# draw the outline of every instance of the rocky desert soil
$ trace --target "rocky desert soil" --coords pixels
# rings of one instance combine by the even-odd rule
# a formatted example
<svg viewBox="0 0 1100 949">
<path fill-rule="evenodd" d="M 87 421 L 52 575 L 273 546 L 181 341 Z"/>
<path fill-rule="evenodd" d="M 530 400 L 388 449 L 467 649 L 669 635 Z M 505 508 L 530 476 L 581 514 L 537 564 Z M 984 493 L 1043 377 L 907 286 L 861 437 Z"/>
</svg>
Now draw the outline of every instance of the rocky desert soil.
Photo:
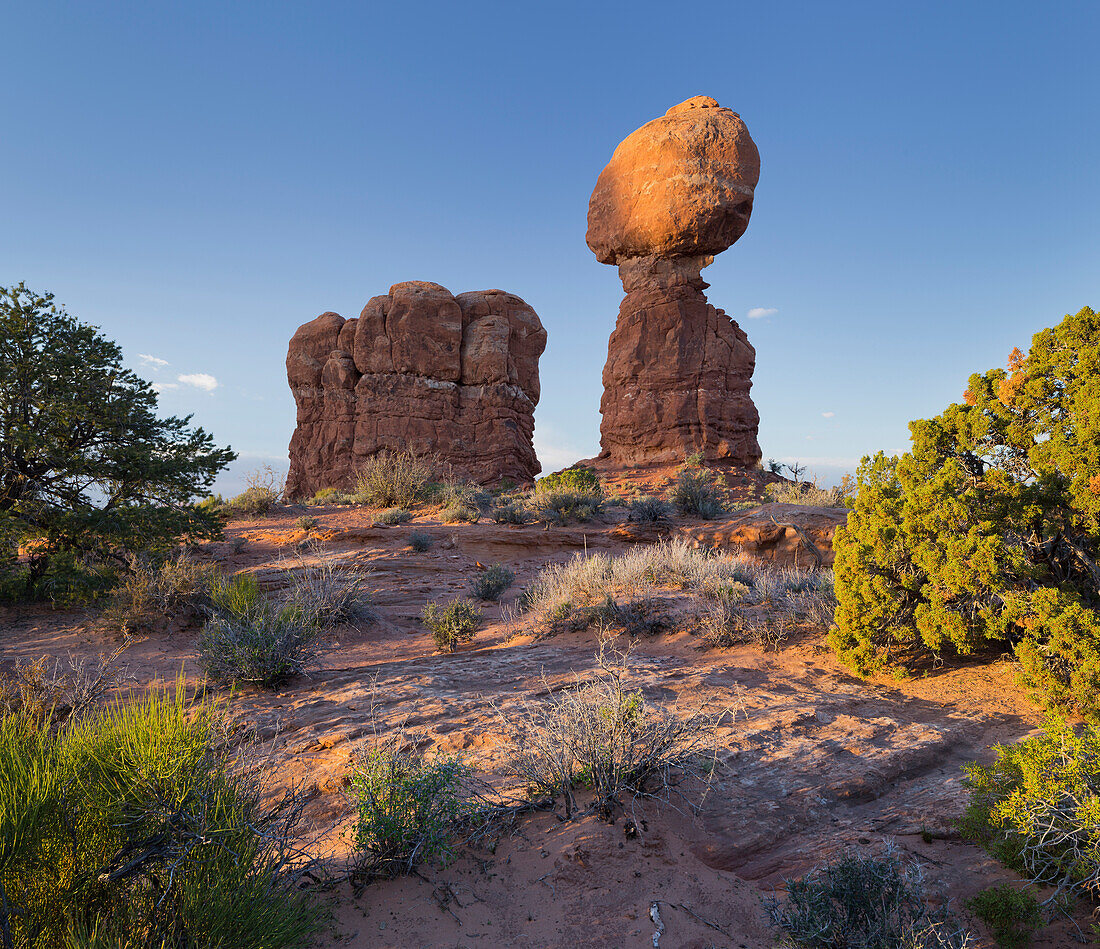
<svg viewBox="0 0 1100 949">
<path fill-rule="evenodd" d="M 356 947 L 647 947 L 655 945 L 651 907 L 658 906 L 663 928 L 659 946 L 762 949 L 778 942 L 760 898 L 782 890 L 784 880 L 854 846 L 881 847 L 888 839 L 923 864 L 935 899 L 949 899 L 984 948 L 994 943 L 961 904 L 977 890 L 1012 876 L 979 849 L 959 839 L 952 826 L 965 804 L 962 764 L 991 758 L 991 744 L 1016 740 L 1034 730 L 1042 717 L 1017 684 L 1011 661 L 945 666 L 910 680 L 859 680 L 840 666 L 824 643 L 824 629 L 803 628 L 777 653 L 750 646 L 707 650 L 689 621 L 633 643 L 631 678 L 648 700 L 685 716 L 706 701 L 737 710 L 718 730 L 720 754 L 714 781 L 696 813 L 688 805 L 702 789 L 682 785 L 683 800 L 638 802 L 632 826 L 621 812 L 611 824 L 588 814 L 566 822 L 548 811 L 526 816 L 493 847 L 467 848 L 447 868 L 423 867 L 416 876 L 355 887 L 344 881 L 325 894 L 334 908 L 333 928 L 324 945 Z M 370 572 L 376 619 L 332 635 L 319 669 L 275 692 L 239 690 L 227 698 L 235 715 L 270 746 L 279 783 L 303 783 L 310 796 L 302 838 L 336 875 L 346 867 L 353 812 L 344 790 L 350 755 L 374 730 L 404 726 L 435 750 L 454 752 L 492 777 L 509 755 L 509 709 L 594 672 L 596 643 L 591 631 L 546 636 L 511 608 L 519 591 L 543 566 L 592 551 L 623 552 L 640 540 L 615 522 L 545 529 L 543 525 L 445 525 L 432 515 L 395 527 L 376 526 L 363 508 L 289 508 L 261 519 L 233 521 L 224 540 L 199 551 L 228 570 L 250 570 L 272 587 L 296 557 L 304 532 L 294 524 L 304 512 L 317 518 L 326 549 L 299 555 L 337 557 L 346 567 Z M 8 608 L 0 614 L 1 661 L 109 652 L 115 641 L 84 614 Z M 484 628 L 454 655 L 439 655 L 418 617 L 425 600 L 463 595 L 479 564 L 503 562 L 518 574 L 502 605 L 486 605 Z M 136 689 L 168 685 L 182 672 L 190 688 L 201 686 L 196 628 L 155 631 L 124 653 Z M 1078 945 L 1077 925 L 1068 919 L 1044 929 L 1037 947 Z M 407 544 L 413 529 L 434 537 L 432 549 L 416 554 Z"/>
</svg>

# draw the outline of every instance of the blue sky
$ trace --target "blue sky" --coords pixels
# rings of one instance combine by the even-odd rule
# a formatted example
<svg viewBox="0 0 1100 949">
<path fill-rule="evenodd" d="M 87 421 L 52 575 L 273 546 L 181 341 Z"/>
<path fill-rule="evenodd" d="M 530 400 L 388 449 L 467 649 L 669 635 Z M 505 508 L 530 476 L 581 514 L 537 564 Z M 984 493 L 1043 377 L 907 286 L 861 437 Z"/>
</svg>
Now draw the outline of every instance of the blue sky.
<svg viewBox="0 0 1100 949">
<path fill-rule="evenodd" d="M 283 370 L 287 341 L 299 324 L 330 308 L 348 317 L 396 281 L 424 278 L 459 291 L 499 287 L 522 295 L 549 329 L 535 442 L 546 471 L 597 452 L 602 365 L 622 293 L 615 269 L 599 264 L 584 244 L 587 202 L 597 175 L 622 137 L 680 100 L 703 93 L 740 112 L 762 153 L 762 171 L 749 231 L 705 272 L 709 299 L 744 325 L 758 352 L 754 389 L 765 456 L 802 460 L 828 482 L 869 451 L 905 449 L 909 419 L 934 414 L 960 396 L 969 373 L 1002 364 L 1010 349 L 1084 304 L 1100 308 L 1100 6 L 1084 3 L 885 3 L 379 4 L 52 4 L 7 4 L 0 70 L 0 285 L 24 280 L 121 342 L 131 364 L 161 386 L 163 411 L 188 414 L 243 456 L 220 486 L 236 491 L 242 470 L 264 462 L 284 464 L 295 413 Z"/>
</svg>

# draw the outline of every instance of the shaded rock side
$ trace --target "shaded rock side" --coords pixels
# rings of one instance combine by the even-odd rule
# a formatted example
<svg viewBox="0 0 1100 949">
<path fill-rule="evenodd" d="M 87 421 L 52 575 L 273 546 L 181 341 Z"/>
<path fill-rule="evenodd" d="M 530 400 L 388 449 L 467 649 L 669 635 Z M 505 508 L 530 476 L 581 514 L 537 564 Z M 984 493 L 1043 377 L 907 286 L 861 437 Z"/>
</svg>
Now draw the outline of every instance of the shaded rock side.
<svg viewBox="0 0 1100 949">
<path fill-rule="evenodd" d="M 308 497 L 325 487 L 350 489 L 364 460 L 384 449 L 435 454 L 452 465 L 458 475 L 486 484 L 509 478 L 519 483 L 531 480 L 541 469 L 533 448 L 534 410 L 539 398 L 538 361 L 546 345 L 546 332 L 534 310 L 519 297 L 496 289 L 453 295 L 443 287 L 426 281 L 394 284 L 388 294 L 371 298 L 358 318 L 346 320 L 330 311 L 301 326 L 290 341 L 286 375 L 297 405 L 297 426 L 291 440 L 287 496 L 294 498 Z"/>
</svg>

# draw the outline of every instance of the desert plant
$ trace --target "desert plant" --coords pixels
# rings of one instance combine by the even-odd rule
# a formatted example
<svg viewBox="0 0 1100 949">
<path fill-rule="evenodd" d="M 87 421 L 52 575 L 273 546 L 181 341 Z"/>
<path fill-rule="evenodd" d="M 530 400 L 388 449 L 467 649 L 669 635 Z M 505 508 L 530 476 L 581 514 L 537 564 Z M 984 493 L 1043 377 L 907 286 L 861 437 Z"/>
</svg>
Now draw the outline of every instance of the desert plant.
<svg viewBox="0 0 1100 949">
<path fill-rule="evenodd" d="M 470 641 L 473 637 L 482 616 L 480 609 L 464 599 L 449 602 L 445 607 L 433 602 L 427 603 L 421 615 L 422 622 L 431 632 L 438 651 L 451 654 L 462 643 Z"/>
<path fill-rule="evenodd" d="M 384 510 L 375 515 L 374 520 L 379 523 L 389 526 L 395 526 L 406 522 L 412 519 L 412 512 L 402 507 L 393 507 Z"/>
<path fill-rule="evenodd" d="M 229 448 L 215 448 L 212 437 L 200 428 L 189 428 L 189 418 L 157 417 L 157 394 L 151 385 L 123 366 L 121 349 L 92 326 L 79 322 L 53 303 L 52 294 L 36 294 L 22 285 L 0 289 L 0 533 L 5 552 L 21 543 L 26 557 L 0 556 L 0 597 L 23 599 L 49 599 L 59 603 L 91 599 L 108 590 L 130 554 L 163 555 L 185 539 L 215 539 L 222 534 L 223 520 L 216 510 L 192 503 L 206 494 L 219 472 L 237 456 Z"/>
<path fill-rule="evenodd" d="M 523 524 L 528 522 L 529 515 L 526 509 L 521 505 L 514 502 L 510 502 L 499 505 L 492 510 L 492 517 L 495 523 L 500 524 Z"/>
<path fill-rule="evenodd" d="M 409 508 L 429 497 L 440 467 L 438 460 L 430 457 L 419 456 L 408 450 L 394 451 L 382 450 L 367 460 L 358 473 L 356 487 L 356 498 L 359 503 L 378 508 Z"/>
<path fill-rule="evenodd" d="M 931 910 L 924 894 L 923 874 L 918 863 L 905 868 L 895 850 L 889 847 L 881 857 L 854 851 L 814 869 L 801 878 L 786 880 L 787 901 L 766 900 L 774 924 L 786 932 L 787 944 L 808 949 L 962 949 L 973 944 L 970 936 L 946 913 Z"/>
<path fill-rule="evenodd" d="M 583 465 L 577 465 L 549 475 L 538 480 L 535 485 L 536 492 L 552 490 L 562 490 L 582 494 L 603 495 L 603 488 L 598 476 L 594 470 Z"/>
<path fill-rule="evenodd" d="M 972 375 L 963 400 L 935 418 L 910 423 L 912 449 L 900 457 L 865 458 L 857 473 L 858 489 L 846 526 L 839 529 L 835 538 L 838 609 L 831 644 L 845 662 L 861 673 L 896 664 L 908 667 L 933 651 L 964 655 L 1015 648 L 1028 682 L 1048 703 L 1097 717 L 1096 689 L 1100 679 L 1100 478 L 1096 474 L 1096 445 L 1100 436 L 1100 398 L 1095 384 L 1100 358 L 1100 316 L 1087 308 L 1035 336 L 1027 356 L 1014 350 L 1005 369 Z"/>
<path fill-rule="evenodd" d="M 183 554 L 158 562 L 146 557 L 130 557 L 128 572 L 113 592 L 101 618 L 106 625 L 127 632 L 150 626 L 159 620 L 182 617 L 185 621 L 198 618 L 200 610 L 208 604 L 210 591 L 216 581 L 216 570 L 213 565 L 200 563 Z"/>
<path fill-rule="evenodd" d="M 425 552 L 431 548 L 434 542 L 432 536 L 423 532 L 415 531 L 409 534 L 408 541 L 409 547 L 416 552 Z"/>
<path fill-rule="evenodd" d="M 246 617 L 264 605 L 257 579 L 253 574 L 242 572 L 228 577 L 220 575 L 216 576 L 210 588 L 209 597 L 212 610 L 217 614 L 235 617 Z"/>
<path fill-rule="evenodd" d="M 588 522 L 597 518 L 602 514 L 604 502 L 602 494 L 574 491 L 567 488 L 536 488 L 532 501 L 532 507 L 540 519 L 555 524 L 566 524 L 572 521 Z"/>
<path fill-rule="evenodd" d="M 6 945 L 58 949 L 81 946 L 169 947 L 229 946 L 251 949 L 306 946 L 317 932 L 321 916 L 307 896 L 296 889 L 292 838 L 303 801 L 294 794 L 270 797 L 261 761 L 247 759 L 225 740 L 227 726 L 220 710 L 208 702 L 187 703 L 182 681 L 172 696 L 158 690 L 46 728 L 18 713 L 0 716 L 0 932 Z"/>
<path fill-rule="evenodd" d="M 258 517 L 268 513 L 279 502 L 279 495 L 269 487 L 257 485 L 250 487 L 227 503 L 224 509 L 227 514 L 250 517 Z"/>
<path fill-rule="evenodd" d="M 743 644 L 754 644 L 765 650 L 779 650 L 788 637 L 793 624 L 788 614 L 764 609 L 745 609 L 731 598 L 719 597 L 705 607 L 700 618 L 700 627 L 704 642 L 710 647 L 723 648 Z"/>
<path fill-rule="evenodd" d="M 451 855 L 450 845 L 460 821 L 469 811 L 466 783 L 470 771 L 454 756 L 427 758 L 401 734 L 381 738 L 377 738 L 353 757 L 348 782 L 350 799 L 358 811 L 354 837 L 357 850 L 356 870 L 359 875 L 390 876 L 412 872 L 419 863 L 436 860 L 446 861 Z"/>
<path fill-rule="evenodd" d="M 851 491 L 847 483 L 829 488 L 819 488 L 816 483 L 805 482 L 795 483 L 784 481 L 767 485 L 765 490 L 768 501 L 806 506 L 844 508 Z"/>
<path fill-rule="evenodd" d="M 285 597 L 287 603 L 298 609 L 304 622 L 324 628 L 328 628 L 344 623 L 353 623 L 371 616 L 372 595 L 367 586 L 372 574 L 352 569 L 341 569 L 336 560 L 326 555 L 322 547 L 315 545 L 309 551 L 320 555 L 314 563 L 300 558 L 296 566 L 286 568 L 291 583 Z"/>
<path fill-rule="evenodd" d="M 514 572 L 501 564 L 493 564 L 482 571 L 471 581 L 470 588 L 471 592 L 477 599 L 491 601 L 498 601 L 503 593 L 513 582 L 515 578 Z"/>
<path fill-rule="evenodd" d="M 674 771 L 709 780 L 715 766 L 717 749 L 716 728 L 729 712 L 704 707 L 680 719 L 647 702 L 640 690 L 628 688 L 629 657 L 623 653 L 612 655 L 601 647 L 594 676 L 587 681 L 578 679 L 575 689 L 550 691 L 545 701 L 523 703 L 517 711 L 509 710 L 509 721 L 517 730 L 516 749 L 509 769 L 532 794 L 560 799 L 567 818 L 576 810 L 575 792 L 581 788 L 594 792 L 596 812 L 607 818 L 625 799 L 666 794 L 672 788 Z"/>
<path fill-rule="evenodd" d="M 1088 723 L 1077 731 L 1056 714 L 1050 714 L 1039 735 L 1012 745 L 996 745 L 996 760 L 988 766 L 972 763 L 966 767 L 970 801 L 960 825 L 963 835 L 986 847 L 994 856 L 1035 884 L 1053 887 L 1058 895 L 1069 890 L 1100 899 L 1100 729 Z"/>
<path fill-rule="evenodd" d="M 446 506 L 440 512 L 440 519 L 445 523 L 477 523 L 481 516 L 480 510 L 476 507 L 459 503 Z"/>
<path fill-rule="evenodd" d="M 644 495 L 631 501 L 628 506 L 630 520 L 645 523 L 652 523 L 667 520 L 672 512 L 672 505 L 660 498 Z"/>
<path fill-rule="evenodd" d="M 301 674 L 316 661 L 318 627 L 304 617 L 301 609 L 292 605 L 278 606 L 264 602 L 241 614 L 216 614 L 204 625 L 199 643 L 200 658 L 210 678 L 218 682 L 242 682 L 256 684 L 264 688 L 274 688 L 293 676 Z"/>
<path fill-rule="evenodd" d="M 1035 932 L 1042 924 L 1042 915 L 1037 899 L 1029 892 L 1015 888 L 1007 883 L 983 889 L 965 903 L 966 907 L 987 925 L 997 944 L 1002 949 L 1027 949 Z"/>
<path fill-rule="evenodd" d="M 300 516 L 296 522 L 296 526 L 300 529 L 308 532 L 314 529 L 318 526 L 318 518 L 311 516 Z"/>
<path fill-rule="evenodd" d="M 687 466 L 681 469 L 673 486 L 670 495 L 671 502 L 681 515 L 698 517 L 707 520 L 719 518 L 725 513 L 724 492 L 721 487 L 719 477 L 708 469 Z"/>
</svg>

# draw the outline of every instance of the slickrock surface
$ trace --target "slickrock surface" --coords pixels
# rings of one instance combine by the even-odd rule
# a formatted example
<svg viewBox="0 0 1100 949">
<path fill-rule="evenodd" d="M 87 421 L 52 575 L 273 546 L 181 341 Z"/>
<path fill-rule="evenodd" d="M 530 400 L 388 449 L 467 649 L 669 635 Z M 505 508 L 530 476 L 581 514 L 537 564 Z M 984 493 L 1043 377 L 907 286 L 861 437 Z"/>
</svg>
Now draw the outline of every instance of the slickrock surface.
<svg viewBox="0 0 1100 949">
<path fill-rule="evenodd" d="M 534 310 L 516 295 L 495 289 L 452 295 L 445 287 L 427 281 L 394 284 L 388 294 L 371 298 L 358 318 L 346 320 L 330 311 L 301 326 L 290 341 L 286 374 L 297 404 L 297 427 L 291 439 L 288 497 L 309 497 L 322 487 L 350 488 L 363 461 L 383 449 L 433 453 L 450 463 L 458 474 L 486 484 L 508 478 L 520 483 L 531 480 L 541 469 L 532 445 L 534 409 L 539 399 L 538 361 L 546 345 L 546 332 Z"/>
<path fill-rule="evenodd" d="M 700 450 L 707 461 L 726 461 L 749 467 L 762 457 L 756 435 L 760 418 L 749 394 L 756 353 L 738 324 L 707 302 L 700 271 L 744 233 L 752 210 L 754 190 L 759 177 L 759 153 L 738 114 L 701 95 L 682 103 L 630 135 L 621 143 L 599 177 L 589 203 L 587 243 L 602 263 L 617 264 L 626 294 L 610 342 L 603 377 L 601 456 L 621 465 L 672 462 Z"/>
</svg>

